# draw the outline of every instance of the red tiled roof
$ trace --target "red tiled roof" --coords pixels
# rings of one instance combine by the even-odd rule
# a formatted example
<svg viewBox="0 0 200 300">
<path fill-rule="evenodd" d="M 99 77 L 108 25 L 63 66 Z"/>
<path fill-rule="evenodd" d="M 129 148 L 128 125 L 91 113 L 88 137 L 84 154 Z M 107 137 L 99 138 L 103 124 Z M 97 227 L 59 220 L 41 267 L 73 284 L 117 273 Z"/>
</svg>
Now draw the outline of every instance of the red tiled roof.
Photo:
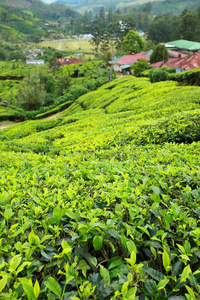
<svg viewBox="0 0 200 300">
<path fill-rule="evenodd" d="M 161 67 L 166 66 L 168 68 L 173 68 L 174 66 L 174 62 L 177 62 L 175 61 L 182 59 L 180 58 L 172 58 L 162 61 L 157 62 L 149 65 L 151 66 L 149 67 L 156 68 L 163 68 Z"/>
<path fill-rule="evenodd" d="M 166 60 L 151 64 L 150 67 L 161 68 L 162 66 L 166 66 L 168 68 L 180 68 L 185 70 L 189 70 L 200 67 L 200 52 L 197 52 L 192 55 L 187 56 L 183 58 L 171 58 L 167 60 Z"/>
<path fill-rule="evenodd" d="M 150 60 L 149 57 L 148 57 L 141 53 L 137 53 L 139 54 L 124 55 L 118 62 L 119 65 L 124 65 L 132 63 L 136 63 L 138 59 L 143 58 L 141 59 L 146 59 L 148 61 Z"/>
<path fill-rule="evenodd" d="M 79 63 L 84 62 L 84 60 L 77 58 L 61 58 L 57 59 L 57 62 L 61 62 L 60 63 L 62 66 L 64 65 L 67 65 Z"/>
<path fill-rule="evenodd" d="M 190 55 L 186 57 L 180 59 L 174 63 L 174 67 L 176 67 L 186 70 L 190 70 L 195 68 L 199 68 L 200 66 L 200 53 L 198 52 L 197 52 L 192 55 Z"/>
</svg>

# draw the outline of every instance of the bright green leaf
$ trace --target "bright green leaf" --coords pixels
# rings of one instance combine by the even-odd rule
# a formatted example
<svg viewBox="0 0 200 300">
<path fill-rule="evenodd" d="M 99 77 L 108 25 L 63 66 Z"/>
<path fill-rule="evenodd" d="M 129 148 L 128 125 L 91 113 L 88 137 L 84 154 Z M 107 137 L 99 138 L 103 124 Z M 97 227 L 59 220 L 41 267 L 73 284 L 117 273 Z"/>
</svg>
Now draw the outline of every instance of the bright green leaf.
<svg viewBox="0 0 200 300">
<path fill-rule="evenodd" d="M 56 295 L 59 297 L 61 297 L 61 293 L 62 294 L 61 288 L 59 284 L 54 278 L 50 276 L 47 280 L 47 281 L 44 282 L 45 286 L 50 290 Z"/>
</svg>

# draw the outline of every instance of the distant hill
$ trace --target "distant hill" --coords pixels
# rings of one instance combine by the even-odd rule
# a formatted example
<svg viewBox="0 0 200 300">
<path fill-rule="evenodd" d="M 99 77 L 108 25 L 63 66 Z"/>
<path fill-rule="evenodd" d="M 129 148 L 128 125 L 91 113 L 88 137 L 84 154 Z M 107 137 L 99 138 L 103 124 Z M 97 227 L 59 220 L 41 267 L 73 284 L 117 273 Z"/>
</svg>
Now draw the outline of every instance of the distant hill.
<svg viewBox="0 0 200 300">
<path fill-rule="evenodd" d="M 48 5 L 39 0 L 0 0 L 0 39 L 4 41 L 26 40 L 26 35 L 32 35 L 45 36 L 47 29 L 43 24 L 47 21 L 53 22 L 56 21 L 61 17 L 67 22 L 79 16 L 79 14 L 72 9 L 68 7 L 63 4 L 56 4 Z M 56 33 L 56 28 L 54 28 L 54 32 Z"/>
<path fill-rule="evenodd" d="M 70 18 L 69 17 L 75 18 L 78 14 L 77 12 L 63 4 L 60 3 L 56 4 L 51 4 L 49 5 L 39 0 L 16 0 L 18 1 L 12 0 L 0 0 L 0 6 L 18 9 L 29 10 L 33 13 L 33 16 L 39 19 L 42 19 L 55 21 L 60 17 Z"/>
<path fill-rule="evenodd" d="M 53 2 L 57 3 L 61 3 L 69 6 L 72 8 L 81 12 L 88 10 L 92 10 L 96 11 L 95 7 L 96 8 L 101 6 L 105 6 L 107 8 L 111 7 L 112 8 L 134 7 L 139 8 L 143 8 L 147 3 L 151 3 L 151 13 L 154 14 L 167 14 L 165 13 L 180 14 L 185 9 L 189 10 L 193 10 L 197 8 L 200 4 L 199 0 L 175 0 L 177 1 L 171 0 L 123 0 L 125 1 L 117 0 L 56 0 Z M 44 0 L 42 1 L 46 1 L 48 0 Z"/>
</svg>

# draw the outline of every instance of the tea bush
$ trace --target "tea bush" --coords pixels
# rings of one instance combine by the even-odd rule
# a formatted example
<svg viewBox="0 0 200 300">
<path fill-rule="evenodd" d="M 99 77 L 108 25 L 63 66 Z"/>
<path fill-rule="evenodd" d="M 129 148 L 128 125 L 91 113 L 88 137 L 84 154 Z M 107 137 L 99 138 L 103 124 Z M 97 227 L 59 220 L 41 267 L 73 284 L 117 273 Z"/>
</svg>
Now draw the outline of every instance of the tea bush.
<svg viewBox="0 0 200 300">
<path fill-rule="evenodd" d="M 20 121 L 24 120 L 25 112 L 23 110 L 13 106 L 8 106 L 1 103 L 0 104 L 0 121 L 8 120 L 13 121 L 17 121 L 22 120 Z"/>
<path fill-rule="evenodd" d="M 55 119 L 30 121 L 0 131 L 0 221 L 0 299 L 60 299 L 83 300 L 88 299 L 163 300 L 199 299 L 200 290 L 199 237 L 200 163 L 199 165 L 200 135 L 199 87 L 177 86 L 175 82 L 168 81 L 151 84 L 147 78 L 124 77 L 116 80 L 80 97 Z"/>
</svg>

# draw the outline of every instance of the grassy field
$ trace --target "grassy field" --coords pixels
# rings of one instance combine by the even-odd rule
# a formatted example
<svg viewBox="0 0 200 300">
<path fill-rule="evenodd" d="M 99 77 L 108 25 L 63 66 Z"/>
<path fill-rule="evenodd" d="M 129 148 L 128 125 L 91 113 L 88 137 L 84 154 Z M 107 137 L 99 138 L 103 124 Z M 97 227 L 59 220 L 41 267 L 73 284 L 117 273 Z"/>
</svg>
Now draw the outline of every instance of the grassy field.
<svg viewBox="0 0 200 300">
<path fill-rule="evenodd" d="M 40 43 L 40 46 L 47 47 L 57 48 L 61 46 L 62 49 L 67 51 L 76 53 L 79 52 L 90 53 L 94 53 L 94 50 L 93 50 L 91 45 L 88 40 L 73 40 L 75 41 L 59 42 L 44 42 Z"/>
<path fill-rule="evenodd" d="M 63 42 L 62 44 L 62 48 L 65 50 L 72 52 L 77 52 L 90 53 L 94 53 L 93 47 L 92 46 L 88 40 L 74 40 L 76 41 Z"/>
<path fill-rule="evenodd" d="M 59 50 L 62 50 L 67 51 L 73 54 L 78 53 L 83 53 L 83 58 L 88 59 L 93 59 L 94 57 L 95 51 L 93 46 L 91 45 L 89 40 L 72 40 L 74 41 L 56 42 L 44 42 L 40 43 L 40 46 L 43 47 L 50 47 L 55 48 Z M 113 47 L 111 47 L 111 52 L 113 53 L 115 52 L 115 48 Z"/>
<path fill-rule="evenodd" d="M 41 47 L 48 47 L 57 48 L 59 43 L 60 42 L 55 42 L 51 41 L 53 42 L 49 41 L 51 42 L 42 42 L 38 45 Z"/>
</svg>

